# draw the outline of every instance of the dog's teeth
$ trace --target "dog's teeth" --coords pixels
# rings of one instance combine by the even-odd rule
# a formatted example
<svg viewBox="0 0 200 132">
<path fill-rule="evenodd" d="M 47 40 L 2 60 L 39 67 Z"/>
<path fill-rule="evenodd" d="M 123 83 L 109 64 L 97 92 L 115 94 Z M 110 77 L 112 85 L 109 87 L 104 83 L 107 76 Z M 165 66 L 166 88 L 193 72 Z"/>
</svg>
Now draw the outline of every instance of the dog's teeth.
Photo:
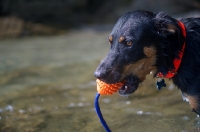
<svg viewBox="0 0 200 132">
<path fill-rule="evenodd" d="M 153 72 L 151 70 L 150 74 L 153 75 Z"/>
<path fill-rule="evenodd" d="M 125 86 L 125 90 L 126 89 L 129 87 Z"/>
</svg>

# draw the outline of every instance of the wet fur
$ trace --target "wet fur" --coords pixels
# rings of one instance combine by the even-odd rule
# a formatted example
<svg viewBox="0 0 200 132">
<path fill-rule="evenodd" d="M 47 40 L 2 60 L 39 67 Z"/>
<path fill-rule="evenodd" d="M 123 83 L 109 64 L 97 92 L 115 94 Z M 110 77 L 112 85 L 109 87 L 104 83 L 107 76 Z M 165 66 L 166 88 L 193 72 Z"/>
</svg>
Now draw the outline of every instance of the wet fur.
<svg viewBox="0 0 200 132">
<path fill-rule="evenodd" d="M 186 38 L 184 37 L 178 24 L 178 20 L 171 17 L 162 12 L 156 13 L 141 10 L 137 11 L 129 12 L 124 15 L 118 20 L 109 36 L 109 42 L 111 46 L 110 51 L 106 57 L 101 63 L 95 72 L 95 76 L 100 79 L 107 83 L 115 83 L 122 80 L 128 80 L 126 85 L 130 86 L 131 91 L 126 91 L 126 94 L 134 92 L 136 90 L 139 83 L 142 82 L 147 74 L 152 71 L 155 77 L 158 72 L 165 74 L 170 70 L 174 68 L 173 62 L 174 58 L 178 58 L 178 53 L 182 48 L 184 41 L 186 41 L 186 45 L 184 53 L 181 64 L 176 75 L 171 79 L 174 83 L 182 92 L 188 99 L 191 106 L 196 113 L 200 114 L 200 69 L 200 18 L 187 18 L 179 20 L 186 26 Z M 131 43 L 133 45 L 127 45 Z M 130 82 L 134 82 L 133 84 Z"/>
</svg>

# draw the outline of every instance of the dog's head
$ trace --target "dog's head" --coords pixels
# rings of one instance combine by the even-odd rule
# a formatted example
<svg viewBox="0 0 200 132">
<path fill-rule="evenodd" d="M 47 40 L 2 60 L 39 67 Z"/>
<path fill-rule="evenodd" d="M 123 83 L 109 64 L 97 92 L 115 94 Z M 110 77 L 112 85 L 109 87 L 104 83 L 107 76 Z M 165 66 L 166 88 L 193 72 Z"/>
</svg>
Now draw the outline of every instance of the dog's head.
<svg viewBox="0 0 200 132">
<path fill-rule="evenodd" d="M 176 20 L 168 16 L 163 13 L 156 14 L 151 12 L 145 11 L 133 11 L 125 14 L 118 20 L 108 38 L 110 46 L 110 50 L 108 54 L 100 64 L 94 73 L 95 77 L 105 82 L 110 84 L 125 80 L 126 80 L 126 84 L 119 90 L 120 95 L 125 95 L 133 93 L 137 88 L 140 82 L 144 80 L 147 74 L 151 72 L 156 75 L 158 71 L 165 73 L 169 68 L 173 68 L 172 62 L 174 55 L 171 50 L 179 49 L 179 45 L 180 37 L 180 30 L 176 22 Z M 170 43 L 177 43 L 173 44 Z"/>
</svg>

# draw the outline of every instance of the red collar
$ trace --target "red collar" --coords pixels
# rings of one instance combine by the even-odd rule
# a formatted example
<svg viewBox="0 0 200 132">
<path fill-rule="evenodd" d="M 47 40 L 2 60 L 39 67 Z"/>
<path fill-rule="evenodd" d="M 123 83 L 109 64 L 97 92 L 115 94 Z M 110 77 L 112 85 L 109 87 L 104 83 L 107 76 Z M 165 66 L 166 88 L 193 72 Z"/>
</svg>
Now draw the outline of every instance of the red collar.
<svg viewBox="0 0 200 132">
<path fill-rule="evenodd" d="M 181 62 L 185 48 L 186 42 L 185 40 L 182 48 L 180 52 L 179 50 L 179 53 L 178 58 L 176 58 L 173 60 L 174 68 L 173 70 L 169 71 L 168 72 L 166 75 L 163 75 L 160 71 L 157 75 L 157 77 L 172 78 L 177 72 Z M 181 28 L 183 36 L 186 38 L 186 30 L 184 24 L 182 22 L 178 21 L 178 23 Z"/>
</svg>

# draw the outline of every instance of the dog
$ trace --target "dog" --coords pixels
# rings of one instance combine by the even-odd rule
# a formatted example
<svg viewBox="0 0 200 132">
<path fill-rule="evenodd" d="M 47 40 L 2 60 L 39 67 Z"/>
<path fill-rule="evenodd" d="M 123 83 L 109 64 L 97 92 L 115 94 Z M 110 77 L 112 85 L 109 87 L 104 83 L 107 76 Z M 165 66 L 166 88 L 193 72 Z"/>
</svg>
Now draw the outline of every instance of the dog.
<svg viewBox="0 0 200 132">
<path fill-rule="evenodd" d="M 155 77 L 172 79 L 173 83 L 181 90 L 183 99 L 188 101 L 193 111 L 200 115 L 200 18 L 186 18 L 179 20 L 177 20 L 162 12 L 155 13 L 153 12 L 141 10 L 136 11 L 128 12 L 119 18 L 108 38 L 110 46 L 110 50 L 106 57 L 101 62 L 94 73 L 94 76 L 104 82 L 110 84 L 125 81 L 125 84 L 118 91 L 120 95 L 130 95 L 137 89 L 139 84 L 144 81 L 147 74 L 151 73 Z"/>
</svg>

